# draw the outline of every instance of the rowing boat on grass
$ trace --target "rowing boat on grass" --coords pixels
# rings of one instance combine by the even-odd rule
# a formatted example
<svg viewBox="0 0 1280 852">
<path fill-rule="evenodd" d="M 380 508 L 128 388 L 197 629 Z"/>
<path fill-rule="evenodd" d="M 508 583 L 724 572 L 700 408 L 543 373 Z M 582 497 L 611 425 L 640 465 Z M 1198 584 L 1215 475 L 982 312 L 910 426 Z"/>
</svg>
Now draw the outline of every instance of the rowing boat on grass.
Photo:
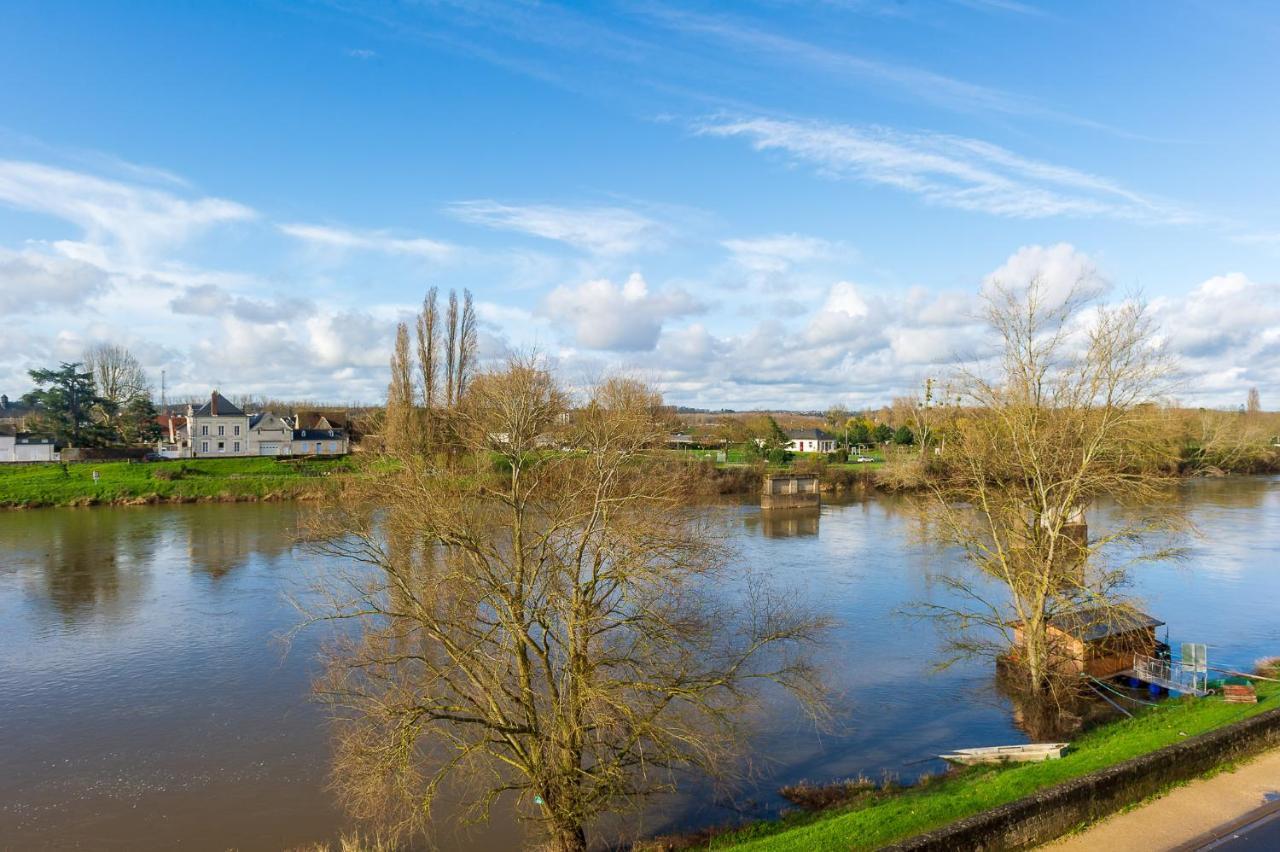
<svg viewBox="0 0 1280 852">
<path fill-rule="evenodd" d="M 1034 762 L 1059 759 L 1069 743 L 1034 743 L 1028 744 L 959 749 L 951 753 L 938 755 L 949 762 L 966 765 L 985 763 L 1016 762 Z"/>
</svg>

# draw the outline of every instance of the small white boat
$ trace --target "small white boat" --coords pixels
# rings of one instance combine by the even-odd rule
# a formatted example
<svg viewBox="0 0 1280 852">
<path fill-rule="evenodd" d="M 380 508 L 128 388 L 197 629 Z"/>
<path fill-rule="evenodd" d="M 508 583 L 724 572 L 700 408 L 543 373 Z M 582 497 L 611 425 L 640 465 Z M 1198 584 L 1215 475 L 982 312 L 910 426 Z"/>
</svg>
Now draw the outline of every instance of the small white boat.
<svg viewBox="0 0 1280 852">
<path fill-rule="evenodd" d="M 1033 743 L 1029 744 L 960 749 L 950 753 L 939 755 L 940 758 L 953 763 L 968 765 L 983 763 L 1019 762 L 1035 762 L 1058 759 L 1062 756 L 1062 752 L 1068 747 L 1069 743 Z"/>
</svg>

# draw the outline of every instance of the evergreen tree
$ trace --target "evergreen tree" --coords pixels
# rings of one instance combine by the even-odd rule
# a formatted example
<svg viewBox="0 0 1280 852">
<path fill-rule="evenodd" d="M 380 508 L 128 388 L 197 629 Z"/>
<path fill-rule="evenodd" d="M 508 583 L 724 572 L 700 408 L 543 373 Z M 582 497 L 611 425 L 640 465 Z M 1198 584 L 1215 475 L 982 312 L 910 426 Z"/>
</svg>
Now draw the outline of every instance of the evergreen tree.
<svg viewBox="0 0 1280 852">
<path fill-rule="evenodd" d="M 894 443 L 899 445 L 906 446 L 914 443 L 915 437 L 910 427 L 904 424 L 894 431 L 893 436 Z"/>
<path fill-rule="evenodd" d="M 105 411 L 115 412 L 113 403 L 97 394 L 92 372 L 82 371 L 80 362 L 63 362 L 58 369 L 40 369 L 28 371 L 37 389 L 23 396 L 23 402 L 37 409 L 39 416 L 39 430 L 48 432 L 61 444 L 78 447 L 103 445 L 111 438 L 112 431 L 109 427 L 94 422 L 93 413 L 95 406 Z"/>
</svg>

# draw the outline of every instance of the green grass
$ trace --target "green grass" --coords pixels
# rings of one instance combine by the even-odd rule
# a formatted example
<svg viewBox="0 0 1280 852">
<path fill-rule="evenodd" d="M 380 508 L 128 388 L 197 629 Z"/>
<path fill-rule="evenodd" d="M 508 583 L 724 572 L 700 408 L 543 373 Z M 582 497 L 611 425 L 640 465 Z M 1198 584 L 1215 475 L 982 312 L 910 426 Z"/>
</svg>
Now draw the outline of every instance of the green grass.
<svg viewBox="0 0 1280 852">
<path fill-rule="evenodd" d="M 1228 704 L 1218 698 L 1175 700 L 1130 719 L 1099 727 L 1080 737 L 1061 760 L 1001 768 L 974 768 L 916 789 L 875 796 L 852 808 L 755 824 L 715 839 L 710 848 L 757 852 L 813 852 L 817 850 L 874 849 L 1027 796 L 1036 791 L 1124 761 L 1273 708 L 1280 691 L 1275 685 L 1265 684 L 1258 687 L 1258 705 Z"/>
<path fill-rule="evenodd" d="M 352 470 L 348 459 L 282 459 L 250 457 L 221 459 L 194 459 L 144 463 L 110 461 L 67 464 L 65 471 L 60 464 L 0 465 L 0 507 L 66 506 L 157 501 L 281 499 L 296 497 L 321 489 L 331 476 Z M 100 473 L 99 482 L 93 483 L 93 471 Z"/>
</svg>

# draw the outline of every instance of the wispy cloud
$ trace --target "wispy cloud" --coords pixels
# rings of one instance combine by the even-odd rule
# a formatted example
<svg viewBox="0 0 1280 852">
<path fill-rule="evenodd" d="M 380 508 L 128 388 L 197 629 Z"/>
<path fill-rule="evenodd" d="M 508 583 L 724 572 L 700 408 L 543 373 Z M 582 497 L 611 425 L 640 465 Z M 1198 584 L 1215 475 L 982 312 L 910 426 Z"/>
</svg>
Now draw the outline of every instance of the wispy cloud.
<svg viewBox="0 0 1280 852">
<path fill-rule="evenodd" d="M 786 233 L 750 238 L 737 238 L 725 240 L 720 244 L 730 252 L 735 263 L 751 272 L 770 273 L 783 273 L 798 264 L 826 260 L 842 256 L 854 256 L 856 252 L 845 246 L 815 237 L 791 233 Z"/>
<path fill-rule="evenodd" d="M 1049 13 L 1041 8 L 1014 0 L 951 0 L 958 5 L 986 12 L 1007 13 L 1026 16 L 1039 17 L 1049 17 Z"/>
<path fill-rule="evenodd" d="M 591 206 L 574 208 L 549 205 L 512 205 L 489 200 L 474 200 L 452 204 L 447 210 L 462 221 L 491 228 L 519 232 L 565 243 L 592 254 L 607 255 L 623 255 L 662 244 L 669 235 L 664 225 L 638 212 L 621 207 Z"/>
<path fill-rule="evenodd" d="M 362 60 L 372 59 L 378 57 L 378 52 L 374 50 L 365 48 L 347 48 L 344 52 L 349 57 Z"/>
<path fill-rule="evenodd" d="M 26 161 L 0 160 L 0 201 L 21 209 L 53 216 L 79 226 L 90 241 L 115 243 L 132 255 L 140 255 L 160 245 L 180 242 L 210 226 L 255 218 L 257 214 L 247 206 L 221 198 L 181 198 L 169 192 L 109 180 L 82 173 Z"/>
<path fill-rule="evenodd" d="M 920 196 L 932 204 L 1014 218 L 1036 218 L 1056 216 L 1105 217 L 1152 223 L 1183 224 L 1202 220 L 1197 214 L 1173 202 L 1142 195 L 1105 178 L 1066 167 L 1027 158 L 990 143 L 946 134 L 907 133 L 886 128 L 756 117 L 715 117 L 694 126 L 700 135 L 747 139 L 756 150 L 781 152 L 794 162 L 811 166 L 823 176 L 889 186 Z"/>
<path fill-rule="evenodd" d="M 437 261 L 445 259 L 455 252 L 455 247 L 447 243 L 420 237 L 411 238 L 397 237 L 381 231 L 360 231 L 324 225 L 301 223 L 288 223 L 278 225 L 279 230 L 287 235 L 317 247 L 342 251 L 370 251 L 391 254 L 416 256 Z"/>
</svg>

